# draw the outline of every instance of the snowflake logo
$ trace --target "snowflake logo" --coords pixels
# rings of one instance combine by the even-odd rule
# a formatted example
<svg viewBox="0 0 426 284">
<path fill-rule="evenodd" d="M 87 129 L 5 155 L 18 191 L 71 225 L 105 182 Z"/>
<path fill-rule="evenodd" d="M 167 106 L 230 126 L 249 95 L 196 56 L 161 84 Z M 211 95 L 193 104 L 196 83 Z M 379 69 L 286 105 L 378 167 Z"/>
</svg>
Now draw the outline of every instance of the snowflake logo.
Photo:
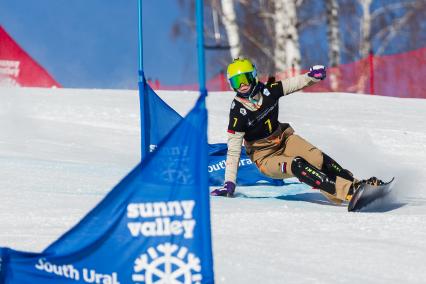
<svg viewBox="0 0 426 284">
<path fill-rule="evenodd" d="M 176 169 L 176 163 L 174 164 L 170 164 L 168 169 L 164 170 L 161 174 L 161 177 L 167 182 L 172 182 L 178 184 L 191 184 L 194 182 L 190 170 L 186 167 L 182 166 L 180 169 Z"/>
<path fill-rule="evenodd" d="M 200 259 L 193 254 L 188 252 L 187 248 L 168 243 L 157 245 L 156 249 L 152 247 L 148 249 L 147 254 L 140 255 L 134 262 L 134 270 L 135 274 L 132 275 L 132 279 L 135 283 L 158 284 L 193 284 L 200 284 L 202 279 L 200 262 Z M 153 261 L 148 262 L 149 258 Z M 161 257 L 158 252 L 162 253 Z M 193 275 L 192 271 L 196 272 Z"/>
</svg>

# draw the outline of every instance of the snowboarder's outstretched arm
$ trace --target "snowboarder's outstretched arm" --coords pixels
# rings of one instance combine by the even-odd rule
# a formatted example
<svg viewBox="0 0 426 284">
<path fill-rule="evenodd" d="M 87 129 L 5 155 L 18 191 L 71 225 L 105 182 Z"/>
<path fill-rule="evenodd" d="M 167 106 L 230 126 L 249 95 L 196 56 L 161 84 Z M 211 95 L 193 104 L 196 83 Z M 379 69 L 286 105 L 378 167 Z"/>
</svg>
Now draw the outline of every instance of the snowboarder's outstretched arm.
<svg viewBox="0 0 426 284">
<path fill-rule="evenodd" d="M 308 87 L 326 78 L 326 68 L 321 65 L 316 65 L 311 67 L 309 72 L 301 75 L 296 76 L 282 80 L 283 92 L 284 96 L 300 90 L 306 87 Z"/>
<path fill-rule="evenodd" d="M 224 186 L 213 191 L 211 194 L 217 196 L 225 196 L 232 197 L 234 193 L 239 163 L 240 159 L 242 141 L 243 143 L 244 132 L 228 132 L 228 141 L 227 143 L 228 147 L 226 163 L 225 176 L 225 181 Z"/>
</svg>

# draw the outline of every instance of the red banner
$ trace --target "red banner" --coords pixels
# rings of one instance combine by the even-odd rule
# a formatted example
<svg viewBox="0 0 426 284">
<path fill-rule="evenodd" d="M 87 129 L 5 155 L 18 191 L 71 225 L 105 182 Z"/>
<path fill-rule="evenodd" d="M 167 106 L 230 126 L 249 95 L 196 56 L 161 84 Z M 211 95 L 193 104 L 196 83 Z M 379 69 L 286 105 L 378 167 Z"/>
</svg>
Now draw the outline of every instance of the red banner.
<svg viewBox="0 0 426 284">
<path fill-rule="evenodd" d="M 61 87 L 45 69 L 26 53 L 0 25 L 0 86 L 14 86 L 37 87 Z"/>
</svg>

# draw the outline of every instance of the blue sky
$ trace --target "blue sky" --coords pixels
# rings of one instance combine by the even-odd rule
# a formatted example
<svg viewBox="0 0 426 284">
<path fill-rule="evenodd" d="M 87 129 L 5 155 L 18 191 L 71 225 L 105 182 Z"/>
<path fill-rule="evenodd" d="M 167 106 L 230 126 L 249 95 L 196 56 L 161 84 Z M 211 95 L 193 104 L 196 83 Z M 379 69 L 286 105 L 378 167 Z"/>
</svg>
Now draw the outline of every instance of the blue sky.
<svg viewBox="0 0 426 284">
<path fill-rule="evenodd" d="M 65 87 L 108 88 L 137 88 L 138 50 L 138 33 L 137 0 L 0 0 L 0 23 L 23 48 L 42 65 Z M 174 85 L 197 82 L 196 35 L 184 39 L 173 40 L 170 35 L 172 24 L 182 14 L 176 0 L 143 0 L 144 47 L 144 67 L 147 78 L 160 79 L 162 83 Z"/>
</svg>

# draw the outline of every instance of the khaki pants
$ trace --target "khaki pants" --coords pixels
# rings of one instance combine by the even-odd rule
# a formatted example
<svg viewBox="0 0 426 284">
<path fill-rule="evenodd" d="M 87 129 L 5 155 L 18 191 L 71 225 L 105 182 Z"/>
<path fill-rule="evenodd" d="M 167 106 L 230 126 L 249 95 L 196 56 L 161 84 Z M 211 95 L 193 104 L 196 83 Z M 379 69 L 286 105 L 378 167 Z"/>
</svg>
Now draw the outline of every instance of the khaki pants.
<svg viewBox="0 0 426 284">
<path fill-rule="evenodd" d="M 281 179 L 289 178 L 294 176 L 291 170 L 292 166 L 292 162 L 295 157 L 299 156 L 303 158 L 312 165 L 319 169 L 323 167 L 323 156 L 322 151 L 317 148 L 301 137 L 295 134 L 293 129 L 287 124 L 281 124 L 279 128 L 270 136 L 266 138 L 252 142 L 245 142 L 247 153 L 262 173 L 272 178 Z M 336 181 L 336 194 L 331 196 L 328 192 L 321 191 L 328 199 L 335 203 L 339 204 L 344 201 L 351 185 L 353 182 L 337 176 Z"/>
</svg>

